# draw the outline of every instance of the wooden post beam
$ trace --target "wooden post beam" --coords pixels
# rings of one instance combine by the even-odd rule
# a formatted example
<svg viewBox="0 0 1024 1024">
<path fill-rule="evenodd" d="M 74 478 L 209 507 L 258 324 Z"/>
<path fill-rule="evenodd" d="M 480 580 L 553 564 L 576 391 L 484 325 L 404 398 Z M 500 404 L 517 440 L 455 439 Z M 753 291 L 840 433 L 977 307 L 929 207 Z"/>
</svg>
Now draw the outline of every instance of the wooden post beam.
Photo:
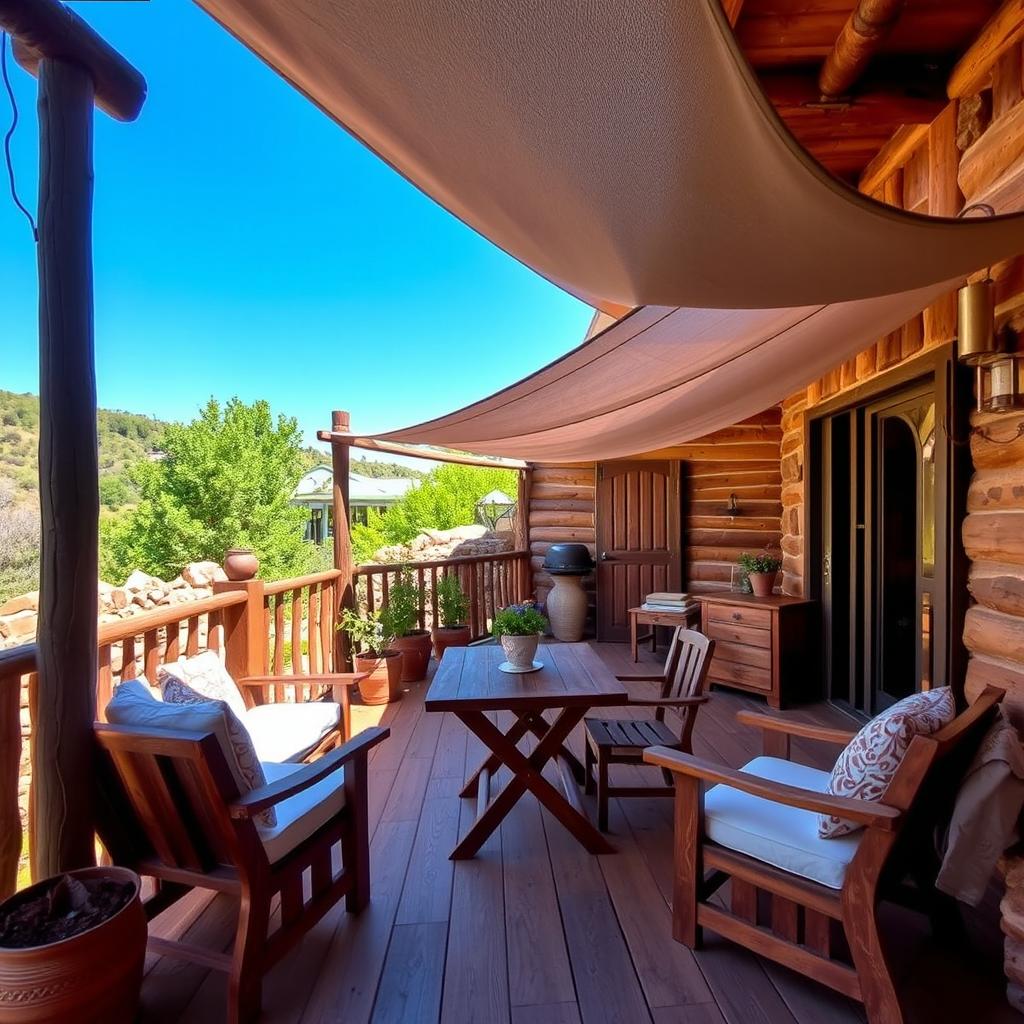
<svg viewBox="0 0 1024 1024">
<path fill-rule="evenodd" d="M 347 411 L 334 410 L 332 414 L 332 429 L 329 439 L 331 444 L 333 481 L 334 555 L 334 564 L 339 573 L 336 590 L 336 619 L 340 622 L 343 609 L 354 607 L 353 571 L 354 563 L 351 549 L 349 483 L 351 443 L 343 437 L 350 432 L 350 418 Z M 349 665 L 350 657 L 346 635 L 339 629 L 335 639 L 335 671 L 345 671 Z"/>
<path fill-rule="evenodd" d="M 93 173 L 92 162 L 93 80 L 82 65 L 46 58 L 39 65 L 40 180 L 38 206 L 40 393 L 39 473 L 41 517 L 41 552 L 38 638 L 38 715 L 33 719 L 32 868 L 36 879 L 95 863 L 92 800 L 97 673 L 98 459 L 93 323 L 91 226 Z"/>
<path fill-rule="evenodd" d="M 31 74 L 38 76 L 41 62 L 48 58 L 78 65 L 88 73 L 93 83 L 96 105 L 118 120 L 131 122 L 140 114 L 147 92 L 145 79 L 129 62 L 99 36 L 87 23 L 57 0 L 0 0 L 0 27 L 12 37 L 14 57 Z"/>
<path fill-rule="evenodd" d="M 902 13 L 906 0 L 860 0 L 843 27 L 819 74 L 819 87 L 823 97 L 839 97 L 847 95 L 863 73 L 871 58 L 894 26 Z"/>
<path fill-rule="evenodd" d="M 1006 0 L 984 27 L 975 40 L 954 67 L 947 84 L 947 92 L 950 99 L 962 98 L 981 91 L 989 84 L 993 67 L 1001 56 L 1024 39 L 1024 0 Z"/>
</svg>

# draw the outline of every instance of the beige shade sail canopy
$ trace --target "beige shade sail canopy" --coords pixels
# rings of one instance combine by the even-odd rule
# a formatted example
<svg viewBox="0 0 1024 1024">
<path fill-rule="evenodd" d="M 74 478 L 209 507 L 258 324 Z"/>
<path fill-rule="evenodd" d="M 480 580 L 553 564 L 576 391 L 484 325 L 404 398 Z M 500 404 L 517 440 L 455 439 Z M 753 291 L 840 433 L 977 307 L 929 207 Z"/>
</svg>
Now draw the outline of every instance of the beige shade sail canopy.
<svg viewBox="0 0 1024 1024">
<path fill-rule="evenodd" d="M 198 0 L 201 6 L 338 122 L 437 202 L 538 273 L 592 304 L 761 308 L 837 302 L 914 289 L 959 276 L 1024 250 L 1024 218 L 1016 216 L 967 223 L 915 215 L 874 202 L 827 174 L 793 139 L 764 96 L 716 0 L 597 0 L 539 3 L 534 0 Z"/>
<path fill-rule="evenodd" d="M 789 309 L 739 310 L 651 307 L 638 309 L 547 367 L 490 397 L 438 419 L 378 436 L 379 441 L 429 444 L 482 454 L 507 456 L 530 461 L 586 461 L 624 457 L 682 443 L 740 421 L 775 404 L 898 327 L 952 285 L 946 284 L 874 299 Z"/>
</svg>

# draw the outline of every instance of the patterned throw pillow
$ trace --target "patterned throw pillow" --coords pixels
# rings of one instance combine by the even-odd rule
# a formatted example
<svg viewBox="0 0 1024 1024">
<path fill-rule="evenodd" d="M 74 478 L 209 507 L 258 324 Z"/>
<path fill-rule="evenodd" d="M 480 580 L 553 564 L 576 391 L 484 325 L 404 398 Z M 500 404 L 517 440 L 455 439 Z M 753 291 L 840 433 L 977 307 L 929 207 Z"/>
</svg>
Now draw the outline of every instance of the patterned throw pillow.
<svg viewBox="0 0 1024 1024">
<path fill-rule="evenodd" d="M 267 785 L 266 777 L 247 730 L 226 701 L 209 699 L 173 675 L 162 673 L 161 682 L 163 701 L 167 704 L 217 706 L 224 716 L 228 739 L 235 757 L 238 773 L 251 790 Z M 259 826 L 274 827 L 277 823 L 276 810 L 272 807 L 260 813 L 254 819 Z"/>
<path fill-rule="evenodd" d="M 184 683 L 205 699 L 224 701 L 239 719 L 243 718 L 247 709 L 243 698 L 235 682 L 224 666 L 216 651 L 206 651 L 200 654 L 158 667 L 157 682 L 163 689 L 165 677 L 172 676 Z"/>
<path fill-rule="evenodd" d="M 881 800 L 901 763 L 913 738 L 918 735 L 930 735 L 951 722 L 957 713 L 950 688 L 944 687 L 908 696 L 869 721 L 849 743 L 838 758 L 832 771 L 828 791 L 832 795 L 875 801 Z M 854 832 L 863 826 L 834 816 L 821 815 L 819 822 L 819 835 L 823 838 L 834 838 Z"/>
</svg>

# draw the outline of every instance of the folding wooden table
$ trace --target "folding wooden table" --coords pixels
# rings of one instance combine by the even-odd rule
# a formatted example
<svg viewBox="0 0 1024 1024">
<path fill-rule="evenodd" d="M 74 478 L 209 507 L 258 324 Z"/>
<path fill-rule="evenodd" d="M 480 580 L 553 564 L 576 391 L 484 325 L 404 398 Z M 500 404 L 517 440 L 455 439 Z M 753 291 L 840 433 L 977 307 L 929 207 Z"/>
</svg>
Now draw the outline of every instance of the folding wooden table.
<svg viewBox="0 0 1024 1024">
<path fill-rule="evenodd" d="M 590 853 L 599 854 L 615 850 L 584 814 L 578 790 L 583 781 L 583 766 L 565 745 L 570 733 L 592 707 L 624 705 L 628 698 L 626 689 L 586 643 L 541 645 L 537 657 L 544 667 L 532 673 L 508 674 L 497 668 L 505 659 L 500 645 L 447 649 L 424 701 L 427 712 L 453 712 L 492 752 L 466 783 L 461 796 L 477 798 L 478 816 L 451 855 L 451 859 L 471 859 L 525 792 L 530 792 Z M 511 770 L 512 778 L 491 798 L 491 780 L 502 765 Z M 487 714 L 507 710 L 517 717 L 504 734 Z M 558 769 L 563 789 L 559 790 L 541 772 L 552 759 Z M 528 733 L 536 736 L 538 743 L 530 755 L 519 750 L 517 745 Z M 559 712 L 551 723 L 542 716 L 547 709 Z"/>
</svg>

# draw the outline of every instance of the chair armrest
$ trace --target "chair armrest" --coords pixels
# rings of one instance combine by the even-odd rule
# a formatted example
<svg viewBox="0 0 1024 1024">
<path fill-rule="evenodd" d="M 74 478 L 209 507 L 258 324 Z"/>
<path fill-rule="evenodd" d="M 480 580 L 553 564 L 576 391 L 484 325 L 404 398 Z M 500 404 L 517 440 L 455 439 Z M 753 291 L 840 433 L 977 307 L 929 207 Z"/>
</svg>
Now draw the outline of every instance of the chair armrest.
<svg viewBox="0 0 1024 1024">
<path fill-rule="evenodd" d="M 773 802 L 826 815 L 832 815 L 864 825 L 888 831 L 894 828 L 903 814 L 899 809 L 877 802 L 837 796 L 792 786 L 726 767 L 662 746 L 654 746 L 644 750 L 643 757 L 645 762 L 665 768 L 673 772 L 715 784 L 722 784 Z"/>
<path fill-rule="evenodd" d="M 695 707 L 707 703 L 710 699 L 710 695 L 706 695 L 672 698 L 630 699 L 627 706 L 675 708 Z"/>
<path fill-rule="evenodd" d="M 630 674 L 616 675 L 616 679 L 621 682 L 627 683 L 632 682 L 664 682 L 664 673 L 656 674 Z"/>
<path fill-rule="evenodd" d="M 857 735 L 855 731 L 826 727 L 798 721 L 786 717 L 774 716 L 748 711 L 738 711 L 735 719 L 741 724 L 760 729 L 766 732 L 773 732 L 801 738 L 816 740 L 840 746 L 846 746 Z"/>
<path fill-rule="evenodd" d="M 280 780 L 251 791 L 230 805 L 229 809 L 231 817 L 235 819 L 249 818 L 313 786 L 352 760 L 366 757 L 370 749 L 388 737 L 391 729 L 385 727 L 373 727 L 365 730 L 342 746 Z"/>
</svg>

